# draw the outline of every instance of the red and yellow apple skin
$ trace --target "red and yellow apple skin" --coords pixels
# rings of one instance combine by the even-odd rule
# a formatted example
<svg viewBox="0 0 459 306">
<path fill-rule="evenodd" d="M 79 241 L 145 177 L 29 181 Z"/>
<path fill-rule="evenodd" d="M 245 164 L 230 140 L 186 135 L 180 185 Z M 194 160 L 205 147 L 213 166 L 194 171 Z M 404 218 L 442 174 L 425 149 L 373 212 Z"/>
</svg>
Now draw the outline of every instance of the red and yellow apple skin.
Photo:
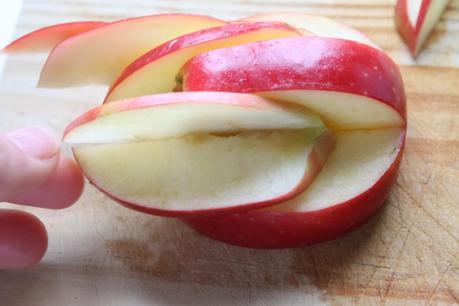
<svg viewBox="0 0 459 306">
<path fill-rule="evenodd" d="M 327 208 L 313 211 L 301 212 L 278 211 L 272 210 L 253 210 L 246 212 L 207 217 L 182 218 L 184 222 L 198 232 L 215 240 L 239 246 L 252 248 L 269 249 L 300 247 L 336 239 L 349 232 L 353 231 L 364 223 L 377 212 L 387 198 L 396 179 L 404 148 L 405 138 L 405 132 L 400 137 L 399 152 L 395 160 L 390 167 L 374 185 L 363 193 L 342 203 L 336 203 Z"/>
<path fill-rule="evenodd" d="M 67 39 L 82 33 L 90 31 L 108 24 L 107 22 L 95 21 L 85 21 L 81 22 L 73 22 L 58 24 L 42 28 L 22 36 L 15 40 L 5 47 L 1 51 L 9 54 L 24 53 L 29 53 L 48 52 L 57 45 Z"/>
<path fill-rule="evenodd" d="M 411 54 L 414 58 L 418 55 L 429 35 L 449 2 L 448 0 L 397 0 L 394 19 L 397 30 L 405 42 Z M 418 9 L 418 10 L 414 12 L 415 22 L 410 17 L 409 10 Z M 410 7 L 409 1 L 412 1 L 413 8 Z"/>
<path fill-rule="evenodd" d="M 396 64 L 380 50 L 353 41 L 330 38 L 314 37 L 299 37 L 265 41 L 211 51 L 195 57 L 186 64 L 182 70 L 184 91 L 198 91 L 205 90 L 249 93 L 272 92 L 292 90 L 311 90 L 330 91 L 348 93 L 368 97 L 392 107 L 400 114 L 402 118 L 406 120 L 406 109 L 405 96 L 402 77 Z"/>
<path fill-rule="evenodd" d="M 292 36 L 299 36 L 300 34 L 296 29 L 284 23 L 276 22 L 255 22 L 249 23 L 246 22 L 242 23 L 233 23 L 219 27 L 210 28 L 184 35 L 167 42 L 159 46 L 144 54 L 129 65 L 111 86 L 107 94 L 104 102 L 108 102 L 113 94 L 123 82 L 130 82 L 129 78 L 156 61 L 171 55 L 175 52 L 184 50 L 188 48 L 195 48 L 203 51 L 206 43 L 213 43 L 220 42 L 220 48 L 255 41 L 285 37 Z M 163 92 L 163 90 L 159 91 L 155 90 L 155 88 L 151 88 L 151 92 L 146 93 L 144 89 L 141 95 Z M 176 74 L 179 72 L 181 66 L 178 62 Z M 145 88 L 145 85 L 139 85 L 140 88 Z M 172 92 L 173 86 L 167 90 Z M 206 47 L 213 50 L 216 47 Z M 158 74 L 150 77 L 160 77 Z M 238 37 L 241 41 L 235 41 Z M 126 95 L 121 98 L 129 98 Z M 171 65 L 170 70 L 175 68 Z M 259 38 L 255 35 L 259 33 Z M 247 39 L 243 36 L 247 34 Z M 269 36 L 268 32 L 271 32 Z"/>
</svg>

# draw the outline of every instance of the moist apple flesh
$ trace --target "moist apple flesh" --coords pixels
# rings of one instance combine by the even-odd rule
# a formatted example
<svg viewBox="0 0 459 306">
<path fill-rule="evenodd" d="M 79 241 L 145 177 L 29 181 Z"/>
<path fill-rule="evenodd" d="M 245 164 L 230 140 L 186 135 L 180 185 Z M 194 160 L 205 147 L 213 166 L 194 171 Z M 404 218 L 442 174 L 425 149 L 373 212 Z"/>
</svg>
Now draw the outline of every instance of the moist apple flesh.
<svg viewBox="0 0 459 306">
<path fill-rule="evenodd" d="M 293 212 L 301 212 L 314 211 L 330 207 L 347 201 L 354 198 L 368 190 L 377 182 L 390 167 L 399 153 L 404 131 L 400 128 L 388 128 L 386 129 L 343 131 L 335 132 L 336 144 L 335 150 L 330 156 L 321 172 L 309 188 L 299 196 L 285 203 L 276 206 L 270 209 Z"/>
<path fill-rule="evenodd" d="M 322 131 L 318 129 L 303 130 L 257 131 L 244 131 L 235 135 L 226 136 L 207 134 L 194 134 L 173 138 L 123 143 L 86 145 L 74 147 L 74 152 L 79 164 L 93 184 L 118 200 L 148 208 L 171 211 L 216 209 L 266 201 L 282 197 L 298 187 L 309 170 L 310 164 L 307 160 L 313 151 L 317 137 Z"/>
</svg>

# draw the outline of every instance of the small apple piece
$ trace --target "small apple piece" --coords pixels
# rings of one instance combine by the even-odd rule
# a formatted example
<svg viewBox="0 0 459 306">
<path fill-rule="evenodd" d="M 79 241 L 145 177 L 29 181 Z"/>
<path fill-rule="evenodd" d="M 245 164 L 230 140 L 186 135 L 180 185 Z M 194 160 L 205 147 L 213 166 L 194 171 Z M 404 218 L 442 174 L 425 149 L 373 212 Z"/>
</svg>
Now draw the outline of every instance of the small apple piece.
<svg viewBox="0 0 459 306">
<path fill-rule="evenodd" d="M 303 35 L 345 39 L 356 41 L 373 47 L 379 49 L 377 45 L 361 32 L 338 22 L 332 19 L 322 16 L 313 15 L 302 13 L 270 13 L 266 14 L 260 14 L 247 17 L 240 21 L 275 21 L 284 22 L 296 28 L 300 29 Z"/>
<path fill-rule="evenodd" d="M 57 45 L 67 39 L 82 33 L 90 31 L 108 24 L 107 22 L 93 21 L 86 21 L 82 22 L 73 22 L 58 24 L 42 28 L 20 37 L 2 49 L 2 52 L 10 54 L 25 53 L 31 53 L 48 52 L 54 48 Z"/>
<path fill-rule="evenodd" d="M 450 0 L 398 0 L 395 9 L 395 23 L 398 31 L 408 47 L 413 57 L 416 57 L 426 41 L 429 35 L 435 27 L 448 4 Z"/>
<path fill-rule="evenodd" d="M 90 181 L 98 188 L 127 207 L 152 214 L 172 216 L 208 215 L 220 212 L 236 212 L 269 206 L 291 198 L 305 190 L 319 172 L 333 148 L 333 135 L 326 130 L 318 117 L 312 113 L 291 107 L 281 106 L 263 98 L 251 95 L 227 93 L 200 92 L 196 93 L 172 93 L 148 96 L 109 103 L 95 109 L 78 118 L 66 131 L 65 141 L 71 144 L 78 163 Z"/>
<path fill-rule="evenodd" d="M 226 215 L 183 219 L 186 223 L 199 232 L 211 238 L 228 243 L 251 248 L 281 248 L 302 246 L 334 239 L 358 227 L 377 211 L 387 197 L 396 177 L 398 167 L 402 156 L 405 133 L 400 127 L 365 131 L 345 131 L 336 133 L 336 148 L 328 160 L 319 176 L 304 193 L 284 203 L 271 207 Z"/>
<path fill-rule="evenodd" d="M 42 70 L 38 86 L 44 87 L 60 87 L 77 86 L 93 84 L 111 84 L 127 65 L 141 55 L 155 47 L 177 36 L 211 27 L 221 26 L 226 22 L 209 17 L 186 14 L 164 14 L 125 19 L 111 23 L 104 26 L 68 39 L 56 46 L 51 52 Z"/>
<path fill-rule="evenodd" d="M 362 129 L 404 126 L 406 113 L 405 97 L 402 79 L 396 64 L 380 50 L 348 40 L 317 37 L 298 37 L 258 42 L 227 48 L 215 50 L 196 56 L 186 64 L 182 70 L 184 91 L 200 91 L 204 90 L 232 92 L 253 93 L 272 99 L 290 102 L 303 106 L 320 115 L 327 125 L 335 129 Z"/>
<path fill-rule="evenodd" d="M 275 22 L 258 22 L 256 23 L 235 23 L 190 33 L 167 42 L 160 46 L 144 54 L 127 67 L 111 87 L 105 99 L 106 102 L 144 95 L 173 91 L 176 84 L 175 80 L 182 66 L 192 57 L 204 52 L 220 48 L 228 47 L 253 42 L 285 37 L 300 36 L 297 30 L 283 23 Z"/>
</svg>

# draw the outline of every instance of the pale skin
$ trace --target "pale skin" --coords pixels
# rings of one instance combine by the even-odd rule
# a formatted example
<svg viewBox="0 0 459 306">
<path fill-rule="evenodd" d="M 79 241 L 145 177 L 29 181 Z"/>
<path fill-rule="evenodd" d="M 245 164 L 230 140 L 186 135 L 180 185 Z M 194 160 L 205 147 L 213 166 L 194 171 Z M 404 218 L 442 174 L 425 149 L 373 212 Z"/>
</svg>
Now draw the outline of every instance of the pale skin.
<svg viewBox="0 0 459 306">
<path fill-rule="evenodd" d="M 54 132 L 46 128 L 36 127 L 30 127 L 0 134 L 0 203 L 4 202 L 51 209 L 60 209 L 68 207 L 77 201 L 82 192 L 84 183 L 83 176 L 74 161 L 60 154 L 60 140 Z M 48 242 L 46 229 L 41 221 L 33 215 L 22 210 L 0 208 L 0 269 L 24 268 L 32 266 L 41 260 L 46 251 Z"/>
</svg>

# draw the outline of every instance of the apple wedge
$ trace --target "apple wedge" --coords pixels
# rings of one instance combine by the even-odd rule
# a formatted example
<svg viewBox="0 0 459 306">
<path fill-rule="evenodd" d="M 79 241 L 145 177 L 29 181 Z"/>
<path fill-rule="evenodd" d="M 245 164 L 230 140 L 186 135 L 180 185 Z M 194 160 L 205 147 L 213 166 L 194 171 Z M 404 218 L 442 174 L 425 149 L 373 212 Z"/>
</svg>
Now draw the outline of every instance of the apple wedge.
<svg viewBox="0 0 459 306">
<path fill-rule="evenodd" d="M 265 21 L 275 21 L 284 22 L 296 28 L 300 29 L 303 35 L 310 36 L 315 36 L 346 39 L 362 43 L 373 47 L 379 49 L 377 45 L 361 32 L 338 22 L 332 19 L 322 16 L 313 15 L 302 13 L 269 13 L 267 14 L 258 14 L 241 19 L 241 21 L 250 21 L 254 22 Z"/>
<path fill-rule="evenodd" d="M 63 87 L 93 84 L 111 84 L 127 65 L 144 53 L 161 44 L 178 36 L 211 27 L 221 26 L 226 22 L 209 17 L 186 14 L 163 14 L 126 19 L 111 23 L 104 26 L 70 38 L 57 45 L 50 54 L 42 70 L 38 86 L 44 87 Z"/>
<path fill-rule="evenodd" d="M 285 37 L 300 36 L 297 30 L 283 23 L 275 22 L 257 22 L 255 23 L 235 23 L 190 33 L 167 42 L 160 46 L 144 54 L 127 67 L 114 83 L 111 87 L 105 99 L 106 102 L 144 95 L 173 91 L 176 84 L 175 80 L 182 66 L 192 57 L 204 52 L 220 48 L 228 47 L 257 41 L 261 41 Z"/>
<path fill-rule="evenodd" d="M 82 22 L 73 22 L 58 24 L 42 28 L 22 36 L 15 40 L 5 47 L 3 48 L 2 52 L 10 54 L 48 52 L 51 50 L 57 45 L 67 39 L 76 35 L 96 29 L 108 24 L 107 22 L 93 21 L 84 21 Z"/>
<path fill-rule="evenodd" d="M 430 34 L 439 20 L 443 12 L 446 8 L 450 0 L 398 0 L 396 4 L 394 20 L 398 31 L 408 47 L 413 57 L 416 57 L 422 48 Z"/>
<path fill-rule="evenodd" d="M 113 102 L 94 109 L 80 117 L 66 130 L 65 141 L 71 145 L 79 165 L 93 184 L 111 197 L 130 208 L 157 215 L 174 216 L 209 215 L 224 212 L 236 212 L 273 205 L 291 198 L 305 190 L 316 177 L 334 146 L 334 137 L 324 127 L 318 116 L 307 111 L 290 106 L 281 106 L 263 98 L 251 95 L 228 93 L 201 92 L 197 93 L 172 93 L 149 96 Z"/>
<path fill-rule="evenodd" d="M 183 219 L 186 223 L 199 232 L 213 239 L 236 245 L 254 248 L 282 248 L 304 246 L 337 238 L 361 225 L 380 208 L 386 198 L 395 179 L 402 155 L 404 139 L 404 131 L 400 128 L 390 128 L 364 131 L 348 131 L 336 133 L 336 148 L 328 160 L 319 176 L 305 192 L 293 199 L 272 207 L 245 212 L 208 217 L 190 218 Z"/>
<path fill-rule="evenodd" d="M 253 93 L 273 99 L 299 104 L 320 115 L 328 126 L 337 129 L 361 129 L 403 126 L 406 114 L 405 97 L 402 79 L 396 64 L 380 50 L 348 40 L 316 37 L 298 37 L 258 42 L 207 52 L 195 57 L 182 68 L 183 91 L 219 91 Z"/>
</svg>

